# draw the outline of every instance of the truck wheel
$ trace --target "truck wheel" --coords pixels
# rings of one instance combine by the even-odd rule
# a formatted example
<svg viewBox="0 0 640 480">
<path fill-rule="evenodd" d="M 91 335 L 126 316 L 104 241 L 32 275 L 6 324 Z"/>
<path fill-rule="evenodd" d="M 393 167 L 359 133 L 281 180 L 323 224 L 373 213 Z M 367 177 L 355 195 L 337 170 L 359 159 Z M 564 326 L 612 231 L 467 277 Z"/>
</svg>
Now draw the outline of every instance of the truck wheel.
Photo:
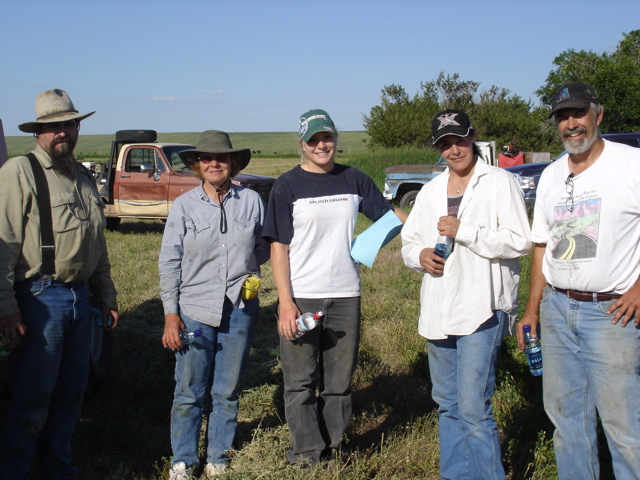
<svg viewBox="0 0 640 480">
<path fill-rule="evenodd" d="M 414 205 L 416 197 L 419 191 L 417 190 L 413 190 L 406 193 L 402 196 L 399 204 L 401 208 L 407 207 L 411 209 Z"/>
<path fill-rule="evenodd" d="M 117 229 L 121 221 L 121 217 L 106 217 L 106 229 L 110 231 L 113 231 Z"/>
<path fill-rule="evenodd" d="M 116 132 L 115 136 L 116 142 L 125 143 L 140 143 L 155 142 L 157 139 L 157 132 L 153 130 L 122 130 Z"/>
</svg>

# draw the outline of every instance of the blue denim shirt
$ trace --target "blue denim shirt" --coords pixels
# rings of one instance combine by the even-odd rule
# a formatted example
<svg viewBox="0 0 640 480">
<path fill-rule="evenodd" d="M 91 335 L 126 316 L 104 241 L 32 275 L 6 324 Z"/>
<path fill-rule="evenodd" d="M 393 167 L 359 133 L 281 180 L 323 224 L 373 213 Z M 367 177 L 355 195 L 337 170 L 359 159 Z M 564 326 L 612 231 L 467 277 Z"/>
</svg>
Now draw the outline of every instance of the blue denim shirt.
<svg viewBox="0 0 640 480">
<path fill-rule="evenodd" d="M 226 233 L 221 233 L 220 224 L 221 209 L 205 192 L 201 185 L 177 198 L 170 211 L 164 233 L 159 259 L 159 266 L 161 293 L 165 314 L 182 312 L 187 316 L 206 325 L 219 326 L 225 297 L 229 298 L 235 305 L 242 308 L 241 287 L 246 277 L 252 273 L 259 273 L 260 266 L 269 259 L 269 245 L 261 236 L 265 214 L 264 203 L 256 192 L 232 184 L 230 191 L 224 196 L 223 203 L 226 212 L 228 229 Z"/>
</svg>

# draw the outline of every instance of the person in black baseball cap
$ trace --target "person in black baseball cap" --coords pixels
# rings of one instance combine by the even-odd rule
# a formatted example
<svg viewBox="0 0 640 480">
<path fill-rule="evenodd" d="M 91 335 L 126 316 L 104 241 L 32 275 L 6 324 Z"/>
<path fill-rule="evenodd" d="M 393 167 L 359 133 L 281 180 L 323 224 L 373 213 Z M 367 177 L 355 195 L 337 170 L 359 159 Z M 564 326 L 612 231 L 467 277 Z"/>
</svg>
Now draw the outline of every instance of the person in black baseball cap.
<svg viewBox="0 0 640 480">
<path fill-rule="evenodd" d="M 527 254 L 531 248 L 529 223 L 521 189 L 512 173 L 482 161 L 475 150 L 476 131 L 466 112 L 448 108 L 432 118 L 432 141 L 449 167 L 421 188 L 402 232 L 402 256 L 406 265 L 423 275 L 418 333 L 427 338 L 430 375 L 433 383 L 432 398 L 438 403 L 439 421 L 440 478 L 505 479 L 505 473 L 501 458 L 500 442 L 490 400 L 495 388 L 496 371 L 502 336 L 505 328 L 511 331 L 516 321 L 519 272 L 519 257 Z M 450 253 L 443 252 L 438 244 L 451 244 Z"/>
<path fill-rule="evenodd" d="M 594 88 L 582 82 L 571 82 L 561 86 L 552 97 L 551 113 L 568 154 L 561 155 L 544 170 L 538 184 L 532 227 L 532 240 L 536 245 L 532 259 L 528 300 L 525 313 L 517 326 L 518 342 L 521 350 L 525 350 L 523 326 L 530 326 L 532 334 L 543 331 L 543 388 L 545 412 L 556 428 L 553 437 L 558 478 L 596 478 L 600 470 L 597 432 L 599 423 L 606 434 L 615 478 L 639 478 L 640 466 L 640 307 L 640 203 L 638 196 L 640 181 L 640 149 L 603 139 L 598 130 L 605 114 Z"/>
<path fill-rule="evenodd" d="M 599 127 L 603 117 L 603 110 L 595 91 L 592 87 L 582 82 L 570 82 L 562 85 L 555 93 L 552 98 L 552 108 L 550 117 L 554 118 L 566 150 L 573 155 L 581 155 L 588 152 L 597 154 L 591 158 L 597 158 L 604 145 L 600 136 Z"/>
</svg>

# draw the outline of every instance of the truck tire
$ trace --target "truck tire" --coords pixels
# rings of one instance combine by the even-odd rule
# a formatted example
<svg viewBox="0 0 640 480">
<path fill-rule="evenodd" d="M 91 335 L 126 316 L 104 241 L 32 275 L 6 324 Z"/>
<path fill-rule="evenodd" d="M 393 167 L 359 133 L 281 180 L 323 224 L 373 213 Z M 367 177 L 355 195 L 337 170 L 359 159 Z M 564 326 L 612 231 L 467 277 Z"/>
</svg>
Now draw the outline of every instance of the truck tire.
<svg viewBox="0 0 640 480">
<path fill-rule="evenodd" d="M 415 202 L 416 197 L 419 191 L 417 190 L 411 190 L 403 195 L 401 198 L 399 205 L 402 208 L 412 208 Z"/>
<path fill-rule="evenodd" d="M 110 231 L 115 231 L 118 227 L 121 221 L 121 217 L 106 217 L 106 229 Z"/>
<path fill-rule="evenodd" d="M 121 130 L 116 132 L 115 137 L 116 142 L 125 143 L 140 143 L 155 142 L 157 139 L 157 132 L 153 130 Z"/>
</svg>

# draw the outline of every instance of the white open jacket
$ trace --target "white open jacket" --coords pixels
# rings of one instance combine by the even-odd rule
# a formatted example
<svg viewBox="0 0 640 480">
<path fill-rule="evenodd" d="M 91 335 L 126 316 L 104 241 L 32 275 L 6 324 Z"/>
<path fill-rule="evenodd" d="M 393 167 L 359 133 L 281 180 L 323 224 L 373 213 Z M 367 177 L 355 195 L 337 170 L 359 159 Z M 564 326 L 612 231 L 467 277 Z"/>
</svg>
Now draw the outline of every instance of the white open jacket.
<svg viewBox="0 0 640 480">
<path fill-rule="evenodd" d="M 434 248 L 438 236 L 437 225 L 440 216 L 447 216 L 447 187 L 449 176 L 449 168 L 422 188 L 402 232 L 402 255 L 406 266 L 424 274 L 421 290 L 421 310 L 419 322 L 419 333 L 429 339 L 441 339 L 451 335 L 469 335 L 493 315 L 493 310 L 501 310 L 510 314 L 509 331 L 512 332 L 517 312 L 519 273 L 519 257 L 527 254 L 531 248 L 530 227 L 521 189 L 511 173 L 478 160 L 460 205 L 458 217 L 461 223 L 455 241 L 455 248 L 446 263 L 443 276 L 434 276 L 424 271 L 418 259 L 423 248 Z"/>
</svg>

